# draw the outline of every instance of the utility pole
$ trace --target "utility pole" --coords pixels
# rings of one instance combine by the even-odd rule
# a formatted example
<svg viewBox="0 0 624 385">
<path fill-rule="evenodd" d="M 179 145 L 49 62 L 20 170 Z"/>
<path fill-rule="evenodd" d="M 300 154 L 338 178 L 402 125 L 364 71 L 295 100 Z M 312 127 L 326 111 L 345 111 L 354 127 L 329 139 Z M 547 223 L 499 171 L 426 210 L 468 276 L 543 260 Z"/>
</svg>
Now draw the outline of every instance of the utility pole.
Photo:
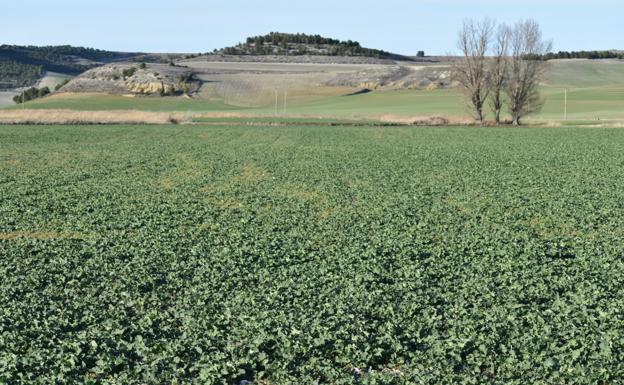
<svg viewBox="0 0 624 385">
<path fill-rule="evenodd" d="M 564 121 L 567 121 L 567 88 L 565 88 L 564 91 Z"/>
<path fill-rule="evenodd" d="M 287 102 L 287 92 L 285 89 L 284 94 L 284 99 L 283 112 L 284 116 L 286 114 Z"/>
</svg>

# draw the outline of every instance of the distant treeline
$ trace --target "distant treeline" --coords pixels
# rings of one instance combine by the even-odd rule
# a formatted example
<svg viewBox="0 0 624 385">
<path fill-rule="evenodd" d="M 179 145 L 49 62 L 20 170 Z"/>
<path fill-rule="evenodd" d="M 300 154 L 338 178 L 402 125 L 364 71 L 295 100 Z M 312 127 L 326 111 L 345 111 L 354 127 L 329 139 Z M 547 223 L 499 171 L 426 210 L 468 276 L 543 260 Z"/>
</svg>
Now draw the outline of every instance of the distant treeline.
<svg viewBox="0 0 624 385">
<path fill-rule="evenodd" d="M 298 33 L 294 34 L 274 32 L 269 33 L 269 34 L 261 36 L 248 37 L 246 41 L 248 45 L 262 45 L 266 43 L 277 45 L 284 43 L 288 43 L 317 45 L 321 44 L 330 45 L 339 45 L 343 44 L 349 46 L 359 46 L 359 42 L 347 41 L 341 41 L 337 39 L 328 38 L 318 35 L 310 35 Z"/>
<path fill-rule="evenodd" d="M 349 40 L 345 41 L 323 37 L 319 35 L 309 35 L 300 33 L 294 34 L 286 33 L 272 32 L 266 35 L 246 38 L 246 42 L 233 47 L 228 47 L 216 52 L 228 55 L 315 55 L 338 56 L 359 56 L 381 58 L 389 56 L 389 53 L 381 50 L 366 48 L 362 47 L 358 42 Z"/>
<path fill-rule="evenodd" d="M 7 89 L 30 86 L 38 80 L 42 72 L 42 66 L 22 63 L 14 61 L 0 61 L 0 89 Z"/>
<path fill-rule="evenodd" d="M 84 57 L 79 55 L 83 53 L 89 56 L 84 58 L 91 60 L 97 60 L 102 57 L 108 57 L 105 53 L 98 54 L 97 50 L 65 46 L 55 47 L 14 46 L 2 45 L 0 48 L 0 61 L 8 61 L 8 60 L 25 64 L 40 66 L 47 71 L 70 73 L 76 73 L 83 72 L 93 66 L 77 63 L 76 57 Z"/>
<path fill-rule="evenodd" d="M 44 71 L 48 71 L 69 74 L 78 74 L 98 65 L 80 63 L 78 59 L 85 59 L 94 61 L 103 61 L 132 56 L 134 54 L 125 54 L 90 48 L 67 46 L 46 46 L 40 47 L 32 46 L 0 45 L 0 88 L 13 88 L 33 85 L 39 78 Z"/>
<path fill-rule="evenodd" d="M 62 56 L 70 56 L 82 58 L 95 61 L 102 61 L 119 58 L 119 57 L 135 55 L 130 53 L 126 54 L 104 50 L 86 47 L 76 47 L 68 45 L 64 45 L 60 46 L 44 46 L 40 47 L 32 46 L 23 47 L 35 53 L 39 53 L 43 58 L 59 58 Z"/>
<path fill-rule="evenodd" d="M 545 60 L 560 59 L 624 59 L 624 51 L 560 51 L 556 53 L 548 53 L 541 58 Z"/>
</svg>

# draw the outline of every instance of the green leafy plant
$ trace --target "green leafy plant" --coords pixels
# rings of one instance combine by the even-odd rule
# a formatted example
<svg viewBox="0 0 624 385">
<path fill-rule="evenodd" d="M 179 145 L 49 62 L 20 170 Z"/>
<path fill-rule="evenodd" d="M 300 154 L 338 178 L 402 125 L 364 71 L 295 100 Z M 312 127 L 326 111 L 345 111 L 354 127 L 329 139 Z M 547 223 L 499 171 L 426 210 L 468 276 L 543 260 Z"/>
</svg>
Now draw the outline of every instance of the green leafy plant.
<svg viewBox="0 0 624 385">
<path fill-rule="evenodd" d="M 188 125 L 184 126 L 71 126 L 0 128 L 0 382 L 11 384 L 300 384 L 616 384 L 624 381 L 624 318 L 624 246 L 621 166 L 624 162 L 624 131 L 619 129 L 418 127 L 253 127 Z"/>
</svg>

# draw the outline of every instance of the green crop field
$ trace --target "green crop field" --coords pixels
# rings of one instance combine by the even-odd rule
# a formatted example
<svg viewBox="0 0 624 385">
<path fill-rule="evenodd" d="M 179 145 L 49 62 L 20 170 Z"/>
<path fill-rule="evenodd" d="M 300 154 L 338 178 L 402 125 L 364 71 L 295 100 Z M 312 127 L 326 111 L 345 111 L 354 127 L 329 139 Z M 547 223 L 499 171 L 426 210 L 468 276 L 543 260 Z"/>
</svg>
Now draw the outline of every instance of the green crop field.
<svg viewBox="0 0 624 385">
<path fill-rule="evenodd" d="M 457 117 L 467 114 L 462 108 L 462 102 L 460 96 L 456 90 L 421 91 L 417 90 L 398 90 L 396 91 L 380 91 L 357 95 L 347 96 L 336 96 L 310 102 L 303 102 L 292 105 L 287 109 L 288 113 L 319 116 L 354 117 L 360 117 L 390 115 L 404 116 L 409 115 L 419 115 L 423 116 L 436 115 Z M 259 110 L 265 113 L 271 113 L 271 107 Z"/>
<path fill-rule="evenodd" d="M 624 130 L 568 128 L 258 127 L 154 126 L 2 126 L 0 134 L 0 384 L 241 384 L 244 380 L 264 384 L 616 384 L 624 381 L 624 177 Z"/>
<path fill-rule="evenodd" d="M 545 84 L 543 89 L 546 102 L 543 109 L 537 118 L 548 119 L 564 119 L 564 89 L 568 89 L 568 119 L 573 120 L 624 119 L 624 61 L 557 60 L 550 63 Z"/>
</svg>

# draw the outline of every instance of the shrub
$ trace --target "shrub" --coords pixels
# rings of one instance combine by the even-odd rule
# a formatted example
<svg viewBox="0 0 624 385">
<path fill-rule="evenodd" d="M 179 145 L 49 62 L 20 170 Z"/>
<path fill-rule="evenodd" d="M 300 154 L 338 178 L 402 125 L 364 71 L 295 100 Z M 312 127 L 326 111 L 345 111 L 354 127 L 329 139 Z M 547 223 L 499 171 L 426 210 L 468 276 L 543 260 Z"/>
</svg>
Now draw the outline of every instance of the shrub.
<svg viewBox="0 0 624 385">
<path fill-rule="evenodd" d="M 48 86 L 41 88 L 37 90 L 37 97 L 40 98 L 45 96 L 51 93 L 51 92 Z"/>
<path fill-rule="evenodd" d="M 45 87 L 38 89 L 35 87 L 31 87 L 24 91 L 20 94 L 13 97 L 13 101 L 17 104 L 24 103 L 35 99 L 43 97 L 51 93 L 49 87 Z"/>
<path fill-rule="evenodd" d="M 58 91 L 64 86 L 70 82 L 70 79 L 66 79 L 62 82 L 60 83 L 55 86 L 55 91 Z"/>
<path fill-rule="evenodd" d="M 132 68 L 124 69 L 122 72 L 122 74 L 124 78 L 124 80 L 127 78 L 132 77 L 136 72 L 137 71 L 135 67 L 130 67 Z"/>
<path fill-rule="evenodd" d="M 192 80 L 193 76 L 192 72 L 189 71 L 184 74 L 180 76 L 179 81 L 180 79 L 180 82 L 184 83 L 188 82 Z"/>
</svg>

